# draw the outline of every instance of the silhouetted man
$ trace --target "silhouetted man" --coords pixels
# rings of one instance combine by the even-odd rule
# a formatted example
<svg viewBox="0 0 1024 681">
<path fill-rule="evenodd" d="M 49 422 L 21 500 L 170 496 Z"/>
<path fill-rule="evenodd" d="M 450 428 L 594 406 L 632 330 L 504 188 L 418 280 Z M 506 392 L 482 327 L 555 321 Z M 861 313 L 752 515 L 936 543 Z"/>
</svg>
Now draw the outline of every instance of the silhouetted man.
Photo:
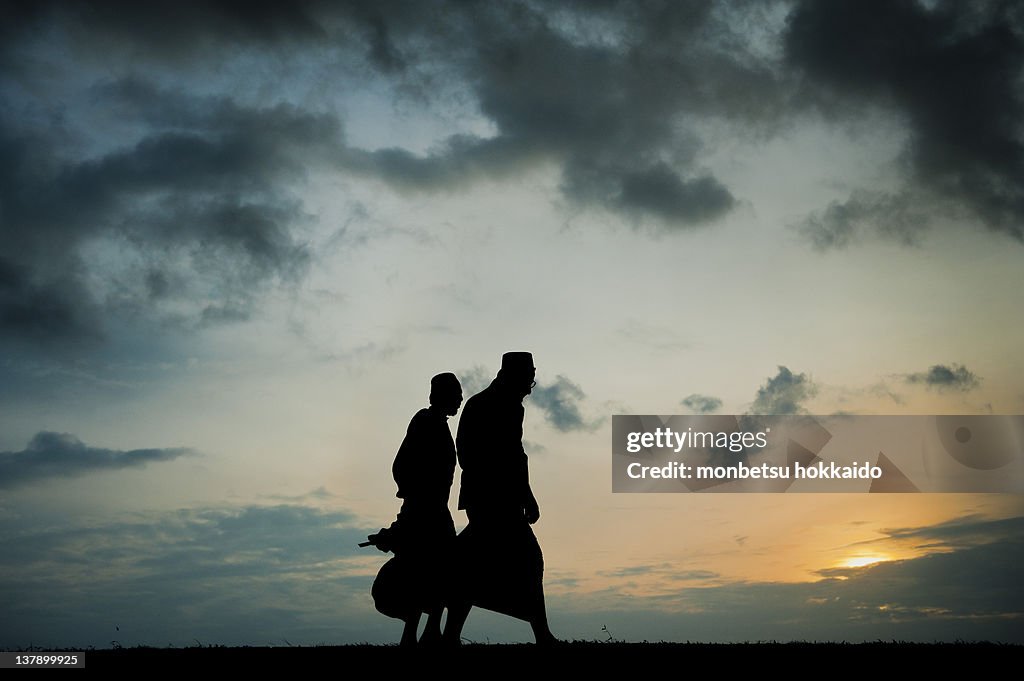
<svg viewBox="0 0 1024 681">
<path fill-rule="evenodd" d="M 421 614 L 425 611 L 429 617 L 420 643 L 438 643 L 441 638 L 441 617 L 452 574 L 455 530 L 448 503 L 456 461 L 455 446 L 446 420 L 457 413 L 462 401 L 461 385 L 453 373 L 441 373 L 431 379 L 430 406 L 415 413 L 393 463 L 392 472 L 398 487 L 397 497 L 404 500 L 396 522 L 388 529 L 369 537 L 369 542 L 384 551 L 394 551 L 396 557 L 383 566 L 374 584 L 373 593 L 378 611 L 405 621 L 401 642 L 404 647 L 414 645 Z"/>
<path fill-rule="evenodd" d="M 524 412 L 522 401 L 534 388 L 536 371 L 531 353 L 509 352 L 503 355 L 501 369 L 489 386 L 466 402 L 457 433 L 457 457 L 463 473 L 458 508 L 466 510 L 469 522 L 457 539 L 458 580 L 449 604 L 449 615 L 444 634 L 447 643 L 457 644 L 470 609 L 473 605 L 529 621 L 538 645 L 556 642 L 548 626 L 543 591 L 543 559 L 541 550 L 531 527 L 540 517 L 539 507 L 530 487 L 527 456 L 522 443 Z"/>
</svg>

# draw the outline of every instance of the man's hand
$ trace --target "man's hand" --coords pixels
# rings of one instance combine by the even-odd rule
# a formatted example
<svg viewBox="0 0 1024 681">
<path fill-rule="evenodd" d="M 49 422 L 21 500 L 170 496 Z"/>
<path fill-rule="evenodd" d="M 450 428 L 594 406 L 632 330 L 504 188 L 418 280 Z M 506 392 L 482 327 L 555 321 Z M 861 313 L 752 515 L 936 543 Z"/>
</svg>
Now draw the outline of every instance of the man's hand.
<svg viewBox="0 0 1024 681">
<path fill-rule="evenodd" d="M 525 518 L 530 525 L 534 524 L 539 520 L 540 516 L 539 507 L 535 499 L 531 497 L 525 504 L 524 511 Z"/>
</svg>

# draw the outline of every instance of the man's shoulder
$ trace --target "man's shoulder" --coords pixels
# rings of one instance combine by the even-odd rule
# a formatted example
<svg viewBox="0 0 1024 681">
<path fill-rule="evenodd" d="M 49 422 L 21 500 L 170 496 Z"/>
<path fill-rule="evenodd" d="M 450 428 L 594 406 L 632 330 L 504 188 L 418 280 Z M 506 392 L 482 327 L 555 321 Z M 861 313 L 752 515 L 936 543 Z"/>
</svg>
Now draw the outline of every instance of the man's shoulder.
<svg viewBox="0 0 1024 681">
<path fill-rule="evenodd" d="M 489 385 L 480 391 L 469 397 L 463 406 L 463 414 L 467 410 L 471 410 L 480 406 L 485 405 L 494 399 L 495 393 L 493 386 Z"/>
<path fill-rule="evenodd" d="M 463 405 L 458 427 L 458 435 L 464 437 L 478 431 L 492 418 L 493 408 L 493 390 L 489 386 L 468 398 Z"/>
<path fill-rule="evenodd" d="M 409 428 L 410 431 L 421 429 L 425 427 L 428 427 L 433 420 L 431 412 L 428 408 L 422 408 L 414 414 L 410 421 Z"/>
</svg>

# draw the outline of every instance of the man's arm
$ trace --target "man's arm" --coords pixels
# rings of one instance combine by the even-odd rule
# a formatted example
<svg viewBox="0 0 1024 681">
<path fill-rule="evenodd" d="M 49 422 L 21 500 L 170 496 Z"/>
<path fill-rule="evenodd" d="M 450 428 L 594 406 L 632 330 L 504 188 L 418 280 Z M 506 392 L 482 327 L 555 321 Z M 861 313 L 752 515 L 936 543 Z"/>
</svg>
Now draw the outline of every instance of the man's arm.
<svg viewBox="0 0 1024 681">
<path fill-rule="evenodd" d="M 540 515 L 539 506 L 530 484 L 529 476 L 528 457 L 522 444 L 523 428 L 523 423 L 525 415 L 525 410 L 520 407 L 518 432 L 519 446 L 519 453 L 522 463 L 522 483 L 524 487 L 523 494 L 523 510 L 525 518 L 530 525 L 535 524 L 539 519 Z"/>
</svg>

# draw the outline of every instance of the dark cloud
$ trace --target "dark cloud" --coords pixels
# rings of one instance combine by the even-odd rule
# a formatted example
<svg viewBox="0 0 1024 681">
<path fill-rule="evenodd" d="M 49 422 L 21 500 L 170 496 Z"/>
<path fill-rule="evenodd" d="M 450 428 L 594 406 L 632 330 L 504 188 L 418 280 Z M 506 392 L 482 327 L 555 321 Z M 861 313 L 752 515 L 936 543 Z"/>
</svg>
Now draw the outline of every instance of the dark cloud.
<svg viewBox="0 0 1024 681">
<path fill-rule="evenodd" d="M 36 344 L 104 337 L 112 315 L 197 326 L 244 320 L 254 313 L 263 291 L 301 279 L 312 256 L 297 227 L 309 219 L 295 190 L 311 169 L 330 169 L 378 179 L 399 190 L 442 191 L 539 167 L 556 167 L 566 205 L 610 211 L 634 223 L 679 230 L 722 218 L 739 200 L 704 164 L 712 129 L 752 135 L 773 133 L 813 105 L 855 116 L 864 102 L 898 110 L 911 129 L 905 158 L 912 182 L 887 193 L 857 193 L 811 217 L 803 228 L 820 248 L 846 245 L 869 223 L 901 241 L 912 241 L 924 224 L 927 202 L 940 196 L 963 205 L 991 228 L 1019 237 L 1024 204 L 1020 87 L 1021 11 L 1010 4 L 867 2 L 798 3 L 783 27 L 778 3 L 651 2 L 594 4 L 346 2 L 253 3 L 211 2 L 50 2 L 5 4 L 0 53 L 0 155 L 0 236 L 7 247 L 0 265 L 0 335 Z M 439 111 L 458 100 L 490 125 L 490 132 L 453 134 L 422 153 L 401 147 L 361 149 L 346 140 L 336 113 L 279 103 L 267 91 L 305 103 L 302 93 L 349 86 L 370 86 Z M 215 73 L 240 74 L 228 85 L 218 84 Z M 113 80 L 94 84 L 95 74 L 108 74 Z M 326 71 L 337 79 L 318 84 Z"/>
<path fill-rule="evenodd" d="M 951 390 L 968 391 L 980 385 L 981 378 L 962 365 L 957 364 L 945 365 L 939 364 L 931 366 L 926 372 L 918 372 L 905 375 L 904 380 L 910 384 L 919 384 L 942 390 Z"/>
<path fill-rule="evenodd" d="M 291 227 L 307 217 L 289 189 L 316 163 L 380 178 L 401 189 L 438 190 L 551 159 L 562 164 L 567 197 L 675 225 L 711 220 L 733 205 L 730 193 L 695 165 L 697 143 L 691 135 L 678 139 L 667 118 L 678 105 L 700 108 L 724 93 L 695 87 L 675 71 L 695 68 L 694 60 L 647 52 L 646 33 L 674 21 L 685 46 L 701 22 L 710 21 L 706 6 L 681 13 L 665 9 L 660 22 L 609 8 L 607 19 L 623 36 L 605 45 L 578 44 L 578 35 L 531 5 L 445 7 L 414 20 L 412 6 L 362 3 L 282 9 L 258 4 L 250 17 L 221 2 L 173 11 L 169 5 L 102 7 L 55 2 L 16 15 L 7 29 L 13 50 L 30 45 L 44 27 L 67 29 L 69 53 L 126 64 L 125 52 L 145 51 L 144 63 L 202 54 L 210 65 L 227 58 L 203 52 L 216 44 L 290 48 L 363 31 L 371 61 L 384 73 L 404 72 L 414 43 L 422 64 L 442 57 L 446 80 L 471 88 L 483 112 L 499 129 L 492 139 L 455 135 L 423 157 L 401 148 L 366 151 L 345 145 L 337 118 L 285 105 L 242 106 L 236 100 L 158 86 L 136 76 L 94 86 L 94 102 L 121 133 L 111 148 L 82 157 L 80 140 L 93 142 L 65 118 L 63 134 L 10 117 L 0 119 L 0 144 L 8 161 L 0 181 L 3 237 L 20 256 L 4 266 L 0 292 L 0 329 L 6 337 L 46 343 L 104 336 L 111 314 L 203 325 L 246 320 L 266 283 L 296 281 L 311 257 Z M 88 249 L 98 241 L 128 253 L 124 271 L 112 271 Z M 707 47 L 693 47 L 707 65 L 747 72 Z M 665 79 L 665 88 L 642 87 L 641 71 Z M 54 114 L 56 102 L 41 94 L 36 107 Z M 186 74 L 196 65 L 174 64 Z"/>
<path fill-rule="evenodd" d="M 881 530 L 888 538 L 920 541 L 919 546 L 934 547 L 942 547 L 948 549 L 958 549 L 996 542 L 1018 540 L 1024 533 L 1024 518 L 1020 517 L 989 519 L 977 516 L 968 516 L 929 526 L 892 528 Z"/>
<path fill-rule="evenodd" d="M 58 274 L 40 281 L 36 280 L 31 269 L 20 264 L 0 258 L 0 333 L 47 344 L 53 339 L 69 336 L 82 340 L 99 337 L 94 323 L 94 303 L 81 288 L 73 274 L 68 273 Z"/>
<path fill-rule="evenodd" d="M 844 0 L 835 2 L 800 1 L 792 11 L 784 37 L 786 62 L 807 76 L 807 97 L 837 115 L 859 115 L 859 104 L 868 103 L 896 111 L 908 123 L 910 136 L 904 151 L 910 187 L 927 193 L 922 209 L 929 204 L 962 206 L 989 228 L 1024 241 L 1024 136 L 1024 90 L 1021 78 L 1024 61 L 1024 13 L 1019 4 L 1007 2 L 984 3 Z M 853 219 L 873 220 L 890 230 L 895 209 L 897 233 L 906 228 L 898 223 L 908 214 L 897 195 L 865 207 L 856 196 L 850 209 Z M 818 245 L 843 245 L 850 221 L 839 203 L 810 227 Z"/>
<path fill-rule="evenodd" d="M 669 223 L 697 223 L 710 220 L 723 214 L 733 207 L 735 200 L 727 189 L 713 177 L 706 176 L 685 181 L 665 163 L 658 163 L 646 169 L 622 174 L 620 190 L 615 200 L 616 205 L 626 213 L 651 214 Z"/>
<path fill-rule="evenodd" d="M 49 28 L 57 28 L 77 51 L 88 54 L 106 49 L 121 58 L 188 61 L 200 55 L 248 46 L 265 48 L 323 41 L 327 37 L 315 11 L 316 2 L 296 2 L 292 3 L 254 2 L 243 5 L 227 0 L 173 2 L 162 0 L 140 4 L 124 0 L 105 2 L 62 0 L 41 0 L 37 2 L 4 3 L 4 34 L 7 52 L 16 54 L 22 40 L 27 40 Z"/>
<path fill-rule="evenodd" d="M 777 375 L 769 378 L 765 384 L 759 388 L 750 409 L 750 414 L 783 415 L 797 414 L 804 412 L 803 403 L 816 394 L 817 389 L 806 374 L 794 374 L 789 368 L 779 365 Z"/>
<path fill-rule="evenodd" d="M 468 85 L 482 113 L 498 129 L 494 137 L 455 136 L 426 156 L 415 156 L 398 148 L 365 154 L 363 167 L 400 186 L 430 190 L 465 182 L 482 174 L 499 175 L 544 161 L 554 161 L 562 167 L 562 194 L 575 204 L 600 207 L 671 229 L 709 222 L 727 213 L 737 203 L 728 189 L 699 165 L 700 142 L 688 125 L 709 114 L 750 120 L 761 97 L 758 119 L 768 118 L 779 97 L 772 69 L 749 58 L 740 39 L 730 43 L 734 53 L 720 49 L 719 41 L 738 36 L 713 13 L 710 2 L 649 4 L 639 9 L 622 3 L 583 8 L 568 4 L 555 10 L 525 3 L 462 7 L 440 21 L 405 27 L 401 38 L 445 52 L 450 76 Z"/>
<path fill-rule="evenodd" d="M 261 0 L 242 4 L 229 0 L 155 0 L 143 4 L 122 0 L 101 1 L 41 0 L 36 1 L 5 3 L 0 35 L 7 39 L 0 49 L 0 59 L 6 68 L 18 70 L 17 59 L 45 29 L 57 30 L 78 55 L 100 60 L 111 59 L 141 62 L 148 65 L 169 64 L 188 67 L 202 61 L 221 59 L 246 50 L 276 53 L 279 57 L 312 49 L 321 51 L 342 45 L 382 72 L 402 72 L 409 63 L 391 37 L 393 27 L 439 20 L 450 8 L 423 8 L 403 0 L 376 2 L 361 0 L 298 0 L 284 4 Z"/>
<path fill-rule="evenodd" d="M 133 317 L 157 311 L 192 309 L 193 321 L 203 323 L 244 320 L 267 282 L 288 283 L 301 277 L 311 259 L 306 245 L 293 236 L 292 225 L 305 219 L 301 204 L 288 193 L 287 185 L 302 180 L 306 170 L 340 141 L 340 127 L 333 117 L 315 115 L 284 105 L 248 109 L 227 98 L 198 98 L 131 79 L 97 87 L 108 107 L 146 126 L 138 141 L 83 160 L 68 158 L 56 142 L 25 127 L 0 119 L 0 147 L 9 152 L 0 174 L 1 236 L 11 248 L 0 266 L 0 335 L 50 343 L 104 334 L 104 323 L 113 313 Z M 95 248 L 99 243 L 120 254 L 115 265 L 97 259 Z"/>
<path fill-rule="evenodd" d="M 580 404 L 586 396 L 580 387 L 564 376 L 558 375 L 554 383 L 548 385 L 538 384 L 533 389 L 529 397 L 530 403 L 541 409 L 547 422 L 559 431 L 566 432 L 580 430 L 593 430 L 600 425 L 601 421 L 589 421 L 585 419 L 580 410 Z"/>
<path fill-rule="evenodd" d="M 1024 545 L 1019 534 L 1015 539 L 967 548 L 947 553 L 938 553 L 912 560 L 884 562 L 862 569 L 847 568 L 822 570 L 822 574 L 830 579 L 820 584 L 818 598 L 838 598 L 861 607 L 860 617 L 868 623 L 880 624 L 887 621 L 922 622 L 929 620 L 966 620 L 972 618 L 1020 617 L 1024 610 L 1024 599 L 1013 576 L 1016 564 L 1024 557 Z M 979 569 L 984 562 L 988 563 L 988 570 Z"/>
<path fill-rule="evenodd" d="M 861 191 L 855 191 L 846 202 L 834 201 L 824 210 L 809 216 L 798 227 L 817 250 L 841 249 L 855 242 L 863 232 L 870 231 L 883 237 L 907 245 L 917 244 L 928 225 L 928 219 L 919 199 L 904 193 L 894 195 Z"/>
<path fill-rule="evenodd" d="M 132 567 L 157 568 L 166 577 L 191 574 L 198 578 L 244 576 L 292 571 L 297 564 L 314 564 L 358 554 L 357 543 L 365 540 L 366 530 L 358 527 L 354 515 L 345 511 L 330 511 L 294 504 L 278 504 L 267 506 L 185 509 L 130 521 L 116 522 L 92 528 L 69 527 L 64 531 L 30 531 L 21 551 L 3 556 L 3 563 L 27 568 L 50 561 L 49 549 L 80 536 L 92 541 L 62 548 L 59 552 L 77 554 L 77 562 L 85 563 L 112 553 L 120 546 L 133 549 L 119 554 L 123 564 L 109 566 L 111 572 Z"/>
<path fill-rule="evenodd" d="M 722 405 L 722 400 L 716 397 L 698 394 L 694 393 L 683 399 L 681 404 L 697 414 L 708 414 L 713 413 L 719 409 Z"/>
<path fill-rule="evenodd" d="M 0 489 L 18 487 L 49 479 L 74 477 L 96 472 L 144 467 L 151 463 L 171 461 L 193 452 L 186 448 L 119 450 L 90 447 L 71 435 L 44 431 L 36 434 L 25 449 L 19 452 L 0 452 Z"/>
<path fill-rule="evenodd" d="M 14 16 L 7 30 L 12 50 L 33 40 L 43 27 L 58 27 L 69 36 L 69 48 L 101 62 L 138 58 L 187 68 L 200 54 L 207 63 L 225 59 L 245 48 L 257 48 L 286 59 L 305 50 L 330 51 L 344 63 L 353 51 L 402 91 L 429 100 L 467 92 L 497 131 L 494 136 L 454 135 L 423 156 L 401 148 L 347 151 L 340 163 L 351 170 L 373 175 L 403 189 L 437 190 L 551 161 L 561 166 L 563 195 L 577 204 L 598 206 L 672 229 L 716 220 L 737 203 L 727 187 L 700 165 L 701 142 L 691 127 L 711 115 L 750 121 L 777 120 L 783 108 L 775 69 L 752 56 L 741 25 L 732 26 L 725 11 L 706 1 L 667 3 L 541 6 L 525 2 L 490 4 L 438 3 L 426 8 L 410 2 L 297 3 L 286 8 L 262 2 L 243 12 L 230 2 L 126 4 L 51 2 Z M 749 21 L 770 8 L 750 6 L 743 12 Z"/>
<path fill-rule="evenodd" d="M 738 203 L 729 188 L 700 164 L 707 137 L 700 125 L 711 120 L 738 125 L 734 129 L 772 131 L 814 105 L 834 116 L 858 116 L 864 103 L 895 109 L 907 122 L 911 133 L 905 155 L 912 179 L 906 189 L 870 197 L 858 193 L 813 217 L 805 227 L 818 246 L 843 245 L 857 224 L 874 224 L 902 241 L 913 237 L 923 223 L 926 206 L 941 196 L 962 203 L 991 228 L 1022 238 L 1024 156 L 1020 75 L 1024 13 L 1011 3 L 834 2 L 796 2 L 784 24 L 777 21 L 786 3 L 713 3 L 709 1 L 540 5 L 527 2 L 493 4 L 381 2 L 250 3 L 243 12 L 234 2 L 93 3 L 54 0 L 8 5 L 3 30 L 6 69 L 39 68 L 48 36 L 61 35 L 68 55 L 108 66 L 138 63 L 149 68 L 172 68 L 187 76 L 228 62 L 246 51 L 290 66 L 328 55 L 347 73 L 379 78 L 400 94 L 430 104 L 460 96 L 494 126 L 493 135 L 455 134 L 421 155 L 404 148 L 340 149 L 336 162 L 351 171 L 376 176 L 398 188 L 436 191 L 550 162 L 561 170 L 563 195 L 574 205 L 596 206 L 670 229 L 714 221 Z M 370 73 L 351 68 L 353 55 Z"/>
</svg>

